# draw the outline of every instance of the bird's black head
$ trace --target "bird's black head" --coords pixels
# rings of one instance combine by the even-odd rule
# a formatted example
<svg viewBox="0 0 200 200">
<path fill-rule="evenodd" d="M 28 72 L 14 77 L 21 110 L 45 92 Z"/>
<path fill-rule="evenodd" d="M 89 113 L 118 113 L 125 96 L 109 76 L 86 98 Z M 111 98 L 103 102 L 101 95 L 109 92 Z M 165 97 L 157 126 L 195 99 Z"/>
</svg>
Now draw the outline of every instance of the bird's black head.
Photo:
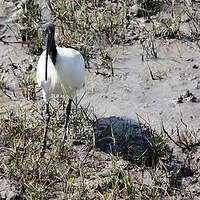
<svg viewBox="0 0 200 200">
<path fill-rule="evenodd" d="M 47 50 L 49 50 L 53 44 L 54 43 L 55 43 L 54 37 L 55 33 L 55 27 L 53 23 L 49 22 L 47 23 L 43 26 L 43 36 L 45 45 Z"/>
<path fill-rule="evenodd" d="M 49 54 L 50 56 L 50 57 L 54 65 L 56 63 L 56 59 L 57 53 L 55 42 L 55 27 L 53 23 L 51 22 L 49 22 L 47 23 L 43 26 L 43 36 L 46 49 L 46 61 Z"/>
<path fill-rule="evenodd" d="M 43 26 L 43 36 L 46 49 L 46 53 L 45 68 L 45 79 L 47 82 L 47 71 L 48 59 L 48 55 L 50 55 L 50 57 L 54 65 L 56 63 L 57 49 L 56 51 L 55 38 L 54 40 L 55 34 L 55 27 L 53 23 L 49 22 L 47 23 Z"/>
</svg>

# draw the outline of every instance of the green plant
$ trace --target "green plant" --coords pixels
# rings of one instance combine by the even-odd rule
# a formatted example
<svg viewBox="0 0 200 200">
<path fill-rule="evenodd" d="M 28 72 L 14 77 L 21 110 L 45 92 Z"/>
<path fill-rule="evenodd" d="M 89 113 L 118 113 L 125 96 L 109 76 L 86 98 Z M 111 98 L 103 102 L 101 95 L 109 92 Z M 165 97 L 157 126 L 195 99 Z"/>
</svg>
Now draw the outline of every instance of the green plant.
<svg viewBox="0 0 200 200">
<path fill-rule="evenodd" d="M 38 28 L 40 27 L 42 18 L 41 13 L 41 9 L 37 3 L 32 0 L 28 0 L 30 1 L 21 2 L 20 8 L 22 12 L 18 17 L 17 25 L 18 29 L 18 39 L 21 38 L 22 45 L 25 44 L 29 45 L 28 46 L 29 51 L 31 54 L 40 55 L 42 51 L 42 36 L 39 31 L 38 33 Z"/>
<path fill-rule="evenodd" d="M 23 77 L 19 84 L 19 86 L 21 89 L 22 94 L 27 100 L 31 100 L 35 101 L 36 97 L 35 87 L 36 87 L 35 79 L 31 76 L 33 75 L 28 75 L 24 77 Z"/>
</svg>

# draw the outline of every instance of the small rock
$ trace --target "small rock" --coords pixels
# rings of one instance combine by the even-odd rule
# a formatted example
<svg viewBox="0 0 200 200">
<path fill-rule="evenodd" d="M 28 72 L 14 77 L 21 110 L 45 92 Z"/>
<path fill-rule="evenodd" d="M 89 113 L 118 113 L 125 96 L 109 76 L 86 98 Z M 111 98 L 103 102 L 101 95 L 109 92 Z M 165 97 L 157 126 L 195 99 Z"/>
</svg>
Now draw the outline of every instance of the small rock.
<svg viewBox="0 0 200 200">
<path fill-rule="evenodd" d="M 193 95 L 188 89 L 185 94 L 182 96 L 185 98 L 187 98 Z"/>
<path fill-rule="evenodd" d="M 32 62 L 36 62 L 37 60 L 36 56 L 35 58 L 34 56 Z"/>
<path fill-rule="evenodd" d="M 191 18 L 190 17 L 186 17 L 184 21 L 185 22 L 187 23 L 191 21 Z"/>
<path fill-rule="evenodd" d="M 189 58 L 185 60 L 188 61 L 193 62 L 194 60 L 194 58 Z"/>
<path fill-rule="evenodd" d="M 183 103 L 183 97 L 181 96 L 179 97 L 178 98 L 177 103 Z"/>
<path fill-rule="evenodd" d="M 31 71 L 33 68 L 32 64 L 29 64 L 27 68 L 26 69 L 27 72 Z"/>
<path fill-rule="evenodd" d="M 195 96 L 188 90 L 184 93 L 186 94 L 180 95 L 180 97 L 178 97 L 177 103 L 183 103 L 185 101 L 195 102 L 199 102 L 200 100 Z"/>
<path fill-rule="evenodd" d="M 190 99 L 191 102 L 198 102 L 200 100 L 196 99 L 198 98 L 192 95 Z"/>
<path fill-rule="evenodd" d="M 199 66 L 195 64 L 191 67 L 194 69 L 198 69 L 199 67 Z"/>
</svg>

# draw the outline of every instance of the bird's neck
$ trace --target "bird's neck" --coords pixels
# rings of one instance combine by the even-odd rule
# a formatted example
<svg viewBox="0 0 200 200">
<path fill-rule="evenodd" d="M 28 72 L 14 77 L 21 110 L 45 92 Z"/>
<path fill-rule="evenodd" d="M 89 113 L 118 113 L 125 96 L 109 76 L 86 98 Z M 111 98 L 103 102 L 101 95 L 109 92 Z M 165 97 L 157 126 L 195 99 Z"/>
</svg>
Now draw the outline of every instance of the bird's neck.
<svg viewBox="0 0 200 200">
<path fill-rule="evenodd" d="M 49 51 L 49 54 L 53 64 L 55 65 L 56 61 L 57 53 L 56 44 L 55 46 L 55 41 L 53 41 Z"/>
</svg>

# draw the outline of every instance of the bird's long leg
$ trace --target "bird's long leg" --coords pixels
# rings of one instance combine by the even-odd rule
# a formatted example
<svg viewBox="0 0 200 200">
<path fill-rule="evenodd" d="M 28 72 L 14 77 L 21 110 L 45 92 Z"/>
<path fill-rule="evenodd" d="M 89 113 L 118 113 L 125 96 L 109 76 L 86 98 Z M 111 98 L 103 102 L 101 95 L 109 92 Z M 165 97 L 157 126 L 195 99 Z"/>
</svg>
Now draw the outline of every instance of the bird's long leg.
<svg viewBox="0 0 200 200">
<path fill-rule="evenodd" d="M 73 100 L 69 99 L 68 104 L 66 108 L 66 114 L 64 128 L 64 133 L 63 140 L 64 142 L 67 138 L 67 127 L 68 123 L 71 110 L 71 105 L 72 101 Z"/>
<path fill-rule="evenodd" d="M 42 151 L 43 155 L 46 148 L 46 140 L 47 134 L 49 127 L 50 116 L 49 109 L 49 104 L 47 101 L 45 111 L 45 122 L 44 133 L 42 143 Z"/>
</svg>

